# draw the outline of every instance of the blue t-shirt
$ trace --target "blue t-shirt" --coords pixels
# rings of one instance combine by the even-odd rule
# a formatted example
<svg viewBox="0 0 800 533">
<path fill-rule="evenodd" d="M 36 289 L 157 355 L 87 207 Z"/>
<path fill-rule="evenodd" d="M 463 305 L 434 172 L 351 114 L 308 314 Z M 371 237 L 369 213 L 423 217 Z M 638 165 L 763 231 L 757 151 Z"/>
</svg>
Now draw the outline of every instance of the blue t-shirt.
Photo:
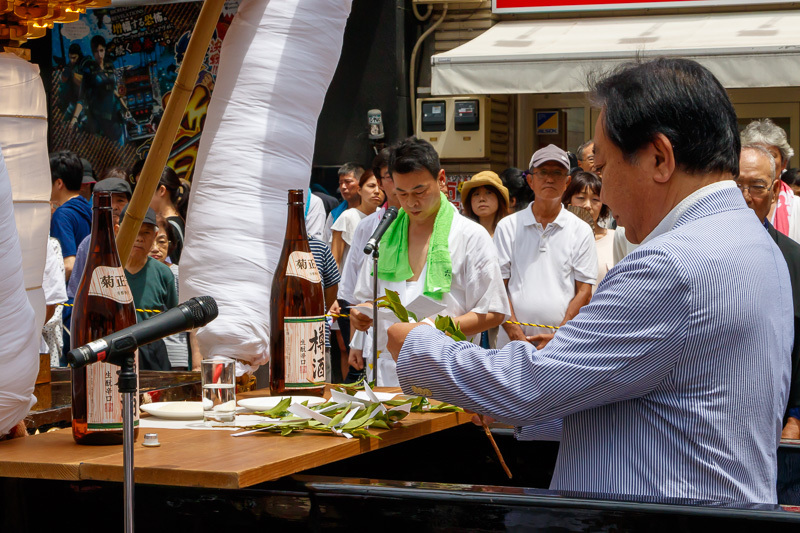
<svg viewBox="0 0 800 533">
<path fill-rule="evenodd" d="M 75 256 L 80 242 L 91 232 L 91 206 L 88 200 L 80 196 L 75 196 L 56 209 L 51 218 L 50 235 L 60 242 L 63 257 Z"/>
</svg>

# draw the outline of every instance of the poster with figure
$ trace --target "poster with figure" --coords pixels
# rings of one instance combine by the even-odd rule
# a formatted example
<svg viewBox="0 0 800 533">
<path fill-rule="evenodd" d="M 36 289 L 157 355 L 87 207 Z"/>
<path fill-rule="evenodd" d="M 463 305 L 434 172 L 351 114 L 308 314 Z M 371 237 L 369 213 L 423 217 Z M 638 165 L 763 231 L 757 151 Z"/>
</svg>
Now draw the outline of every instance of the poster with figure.
<svg viewBox="0 0 800 533">
<path fill-rule="evenodd" d="M 118 167 L 129 170 L 146 155 L 167 103 L 201 6 L 200 1 L 174 4 L 126 7 L 90 10 L 73 23 L 54 26 L 52 41 L 53 83 L 50 102 L 50 146 L 52 150 L 70 149 L 90 161 L 99 177 L 107 168 Z M 238 0 L 229 0 L 223 9 L 173 146 L 168 163 L 182 179 L 190 179 L 195 165 L 198 145 L 217 72 L 222 41 L 238 7 Z"/>
</svg>

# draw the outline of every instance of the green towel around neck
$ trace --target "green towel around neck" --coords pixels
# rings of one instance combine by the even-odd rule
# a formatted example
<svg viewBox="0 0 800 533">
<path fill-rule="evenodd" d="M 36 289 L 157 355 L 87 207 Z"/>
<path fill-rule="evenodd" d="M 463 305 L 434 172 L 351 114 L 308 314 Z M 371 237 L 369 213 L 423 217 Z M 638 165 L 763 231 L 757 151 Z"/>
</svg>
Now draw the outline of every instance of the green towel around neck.
<svg viewBox="0 0 800 533">
<path fill-rule="evenodd" d="M 449 247 L 449 235 L 454 212 L 446 195 L 440 192 L 440 207 L 435 219 L 428 250 L 426 272 L 423 294 L 435 300 L 441 300 L 444 294 L 450 291 L 452 276 L 452 263 Z M 414 275 L 409 263 L 408 234 L 409 218 L 406 212 L 401 208 L 395 221 L 386 232 L 381 240 L 381 247 L 378 263 L 378 277 L 383 280 L 393 282 L 406 281 Z"/>
</svg>

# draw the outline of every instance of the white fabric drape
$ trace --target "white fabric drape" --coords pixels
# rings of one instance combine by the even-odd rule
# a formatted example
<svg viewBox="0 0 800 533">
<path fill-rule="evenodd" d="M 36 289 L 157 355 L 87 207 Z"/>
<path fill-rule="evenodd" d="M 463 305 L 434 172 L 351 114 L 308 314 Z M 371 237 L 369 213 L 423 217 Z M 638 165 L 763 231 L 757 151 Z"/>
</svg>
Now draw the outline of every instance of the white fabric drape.
<svg viewBox="0 0 800 533">
<path fill-rule="evenodd" d="M 317 120 L 340 54 L 345 25 L 352 0 L 243 0 L 223 43 L 218 76 L 200 144 L 188 215 L 186 242 L 181 261 L 180 293 L 183 299 L 201 295 L 213 295 L 219 306 L 219 317 L 197 333 L 204 357 L 230 356 L 252 367 L 268 362 L 270 289 L 273 274 L 282 246 L 286 221 L 287 189 L 308 189 Z"/>
<path fill-rule="evenodd" d="M 4 435 L 17 423 L 24 418 L 36 400 L 33 393 L 35 379 L 38 372 L 38 351 L 42 324 L 38 323 L 36 315 L 26 295 L 23 268 L 22 253 L 14 219 L 14 207 L 12 201 L 12 189 L 8 171 L 0 147 L 0 370 L 0 435 Z"/>
<path fill-rule="evenodd" d="M 12 190 L 16 223 L 23 260 L 25 286 L 40 328 L 44 323 L 45 315 L 44 294 L 42 284 L 49 230 L 51 181 L 47 148 L 47 101 L 38 66 L 27 62 L 11 53 L 0 53 L 0 146 L 3 152 Z"/>
<path fill-rule="evenodd" d="M 0 435 L 6 433 L 26 415 L 36 400 L 33 393 L 35 379 L 38 372 L 38 355 L 45 314 L 45 304 L 42 286 L 50 218 L 50 175 L 46 141 L 47 129 L 46 98 L 38 67 L 12 54 L 2 53 L 0 57 L 0 370 Z"/>
</svg>

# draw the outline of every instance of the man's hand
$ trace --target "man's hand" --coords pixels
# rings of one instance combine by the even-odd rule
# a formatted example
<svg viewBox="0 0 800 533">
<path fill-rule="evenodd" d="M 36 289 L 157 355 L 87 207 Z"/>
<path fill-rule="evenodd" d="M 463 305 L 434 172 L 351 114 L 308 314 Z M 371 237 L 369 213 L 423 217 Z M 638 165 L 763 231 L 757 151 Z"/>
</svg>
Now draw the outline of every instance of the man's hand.
<svg viewBox="0 0 800 533">
<path fill-rule="evenodd" d="M 786 424 L 783 429 L 781 437 L 783 439 L 800 439 L 800 420 L 793 417 L 789 417 Z"/>
<path fill-rule="evenodd" d="M 527 336 L 525 340 L 535 345 L 536 349 L 540 350 L 546 346 L 554 337 L 554 334 L 538 334 L 531 336 Z"/>
<path fill-rule="evenodd" d="M 350 348 L 348 359 L 348 364 L 357 370 L 361 370 L 364 368 L 363 351 L 361 350 Z"/>
<path fill-rule="evenodd" d="M 400 351 L 409 332 L 417 326 L 431 327 L 429 325 L 421 323 L 397 323 L 389 327 L 388 332 L 388 339 L 387 348 L 393 357 L 394 360 L 397 361 Z"/>
<path fill-rule="evenodd" d="M 339 300 L 333 300 L 333 304 L 331 305 L 329 310 L 329 314 L 334 315 L 339 315 L 341 311 L 341 307 L 338 301 Z M 333 318 L 335 321 L 337 317 L 334 316 Z"/>
<path fill-rule="evenodd" d="M 353 306 L 350 310 L 350 317 L 351 325 L 356 329 L 360 331 L 367 331 L 371 327 L 373 320 L 366 315 L 358 311 L 357 308 L 359 306 Z"/>
</svg>

